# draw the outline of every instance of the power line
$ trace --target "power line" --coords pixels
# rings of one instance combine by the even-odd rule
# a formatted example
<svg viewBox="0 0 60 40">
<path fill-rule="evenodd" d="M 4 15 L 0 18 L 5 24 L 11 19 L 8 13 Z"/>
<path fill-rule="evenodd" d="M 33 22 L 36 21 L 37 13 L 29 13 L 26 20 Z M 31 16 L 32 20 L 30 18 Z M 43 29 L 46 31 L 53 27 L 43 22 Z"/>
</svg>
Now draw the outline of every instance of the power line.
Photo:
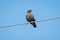
<svg viewBox="0 0 60 40">
<path fill-rule="evenodd" d="M 17 26 L 21 25 L 30 24 L 28 23 L 30 22 L 24 22 L 26 23 L 16 24 L 5 26 L 0 26 L 0 28 L 4 28 L 8 27 Z M 51 18 L 44 20 L 34 21 L 31 22 L 29 23 L 35 22 L 43 22 L 51 20 L 60 19 L 60 17 L 55 17 L 57 18 Z"/>
</svg>

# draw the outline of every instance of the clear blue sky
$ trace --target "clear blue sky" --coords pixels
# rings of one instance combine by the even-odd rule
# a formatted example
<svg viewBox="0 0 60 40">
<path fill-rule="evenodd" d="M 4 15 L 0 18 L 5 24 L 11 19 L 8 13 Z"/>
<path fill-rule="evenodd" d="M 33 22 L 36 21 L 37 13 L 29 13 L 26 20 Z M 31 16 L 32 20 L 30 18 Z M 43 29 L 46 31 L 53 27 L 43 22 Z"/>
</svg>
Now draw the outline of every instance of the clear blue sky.
<svg viewBox="0 0 60 40">
<path fill-rule="evenodd" d="M 36 20 L 40 20 L 45 19 L 59 17 L 60 15 L 60 0 L 0 0 L 0 26 L 9 25 L 13 24 L 17 24 L 27 22 L 25 18 L 26 12 L 27 10 L 32 9 L 33 10 L 32 14 L 33 14 Z M 58 20 L 53 20 L 45 22 L 39 22 L 35 24 L 37 24 L 37 28 L 33 28 L 32 25 L 29 24 L 27 25 L 16 26 L 5 28 L 0 28 L 0 40 L 60 40 L 60 19 L 56 19 Z"/>
</svg>

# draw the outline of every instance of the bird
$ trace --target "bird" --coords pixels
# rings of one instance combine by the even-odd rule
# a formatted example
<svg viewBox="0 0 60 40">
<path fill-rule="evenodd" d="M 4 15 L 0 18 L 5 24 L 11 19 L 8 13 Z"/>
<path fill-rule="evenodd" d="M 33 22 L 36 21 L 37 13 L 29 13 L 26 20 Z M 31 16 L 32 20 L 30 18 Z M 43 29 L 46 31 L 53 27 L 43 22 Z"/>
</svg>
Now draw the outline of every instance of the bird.
<svg viewBox="0 0 60 40">
<path fill-rule="evenodd" d="M 31 25 L 33 25 L 34 28 L 36 28 L 35 18 L 34 17 L 32 13 L 32 12 L 31 8 L 30 10 L 28 10 L 26 15 L 26 19 Z M 31 22 L 32 23 L 30 23 L 30 22 Z"/>
</svg>

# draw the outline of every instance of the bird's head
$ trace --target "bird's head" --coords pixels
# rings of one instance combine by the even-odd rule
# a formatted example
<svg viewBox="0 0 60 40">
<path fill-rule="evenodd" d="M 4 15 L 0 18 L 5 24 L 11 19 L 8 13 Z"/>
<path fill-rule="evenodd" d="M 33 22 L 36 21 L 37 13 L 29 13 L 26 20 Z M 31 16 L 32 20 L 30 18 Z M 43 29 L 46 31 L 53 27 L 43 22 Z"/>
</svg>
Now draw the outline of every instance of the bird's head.
<svg viewBox="0 0 60 40">
<path fill-rule="evenodd" d="M 33 11 L 31 9 L 27 11 L 27 13 L 31 13 Z"/>
</svg>

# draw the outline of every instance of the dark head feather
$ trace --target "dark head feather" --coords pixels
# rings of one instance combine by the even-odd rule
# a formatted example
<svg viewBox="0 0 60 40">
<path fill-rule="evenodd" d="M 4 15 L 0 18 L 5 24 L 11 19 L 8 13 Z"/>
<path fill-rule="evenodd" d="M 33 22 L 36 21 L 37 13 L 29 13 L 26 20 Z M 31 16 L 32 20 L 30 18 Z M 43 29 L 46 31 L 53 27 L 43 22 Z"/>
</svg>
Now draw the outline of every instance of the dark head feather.
<svg viewBox="0 0 60 40">
<path fill-rule="evenodd" d="M 27 13 L 31 13 L 32 11 L 33 10 L 28 10 Z"/>
</svg>

